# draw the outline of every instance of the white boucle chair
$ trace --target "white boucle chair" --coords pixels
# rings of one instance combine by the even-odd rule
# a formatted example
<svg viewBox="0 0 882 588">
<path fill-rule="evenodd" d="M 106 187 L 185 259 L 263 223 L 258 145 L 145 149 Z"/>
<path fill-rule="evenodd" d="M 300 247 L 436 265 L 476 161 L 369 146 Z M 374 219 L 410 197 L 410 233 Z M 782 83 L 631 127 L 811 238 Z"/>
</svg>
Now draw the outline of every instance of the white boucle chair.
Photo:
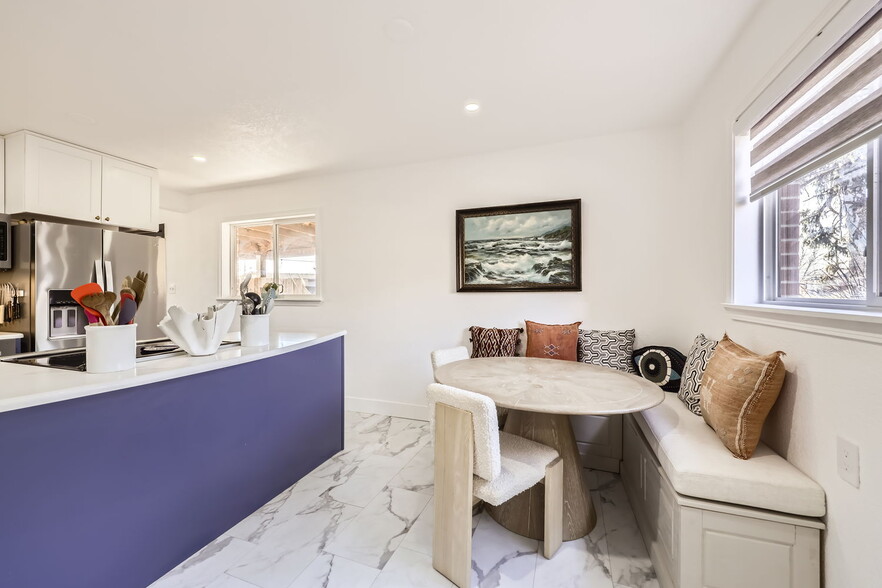
<svg viewBox="0 0 882 588">
<path fill-rule="evenodd" d="M 463 346 L 458 347 L 436 350 L 431 353 L 431 361 L 435 382 L 439 381 L 434 375 L 438 368 L 449 363 L 462 360 L 471 359 L 467 348 Z M 508 414 L 508 409 L 497 407 L 497 417 L 500 429 L 502 429 Z"/>
<path fill-rule="evenodd" d="M 499 505 L 540 482 L 545 482 L 545 507 L 543 555 L 550 559 L 562 543 L 563 507 L 563 474 L 562 463 L 556 450 L 530 440 L 499 431 L 495 403 L 488 397 L 453 387 L 435 383 L 428 387 L 429 408 L 434 420 L 435 460 L 435 520 L 433 540 L 433 567 L 460 588 L 470 587 L 471 578 L 472 527 L 471 523 L 473 496 L 493 505 Z"/>
<path fill-rule="evenodd" d="M 431 359 L 433 374 L 441 366 L 457 361 L 468 359 L 470 358 L 467 348 L 462 346 L 452 348 L 435 350 L 431 354 Z M 437 378 L 434 379 L 437 383 Z"/>
</svg>

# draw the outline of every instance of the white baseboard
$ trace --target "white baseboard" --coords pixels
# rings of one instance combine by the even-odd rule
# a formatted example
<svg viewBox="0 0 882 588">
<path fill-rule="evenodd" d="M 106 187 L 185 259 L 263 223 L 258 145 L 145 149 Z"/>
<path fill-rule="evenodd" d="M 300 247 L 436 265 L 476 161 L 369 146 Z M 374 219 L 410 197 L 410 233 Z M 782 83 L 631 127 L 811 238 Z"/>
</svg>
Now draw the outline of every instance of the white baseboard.
<svg viewBox="0 0 882 588">
<path fill-rule="evenodd" d="M 365 398 L 353 397 L 346 396 L 345 399 L 345 410 L 360 412 L 393 416 L 404 418 L 429 421 L 428 408 L 426 405 L 413 404 Z"/>
</svg>

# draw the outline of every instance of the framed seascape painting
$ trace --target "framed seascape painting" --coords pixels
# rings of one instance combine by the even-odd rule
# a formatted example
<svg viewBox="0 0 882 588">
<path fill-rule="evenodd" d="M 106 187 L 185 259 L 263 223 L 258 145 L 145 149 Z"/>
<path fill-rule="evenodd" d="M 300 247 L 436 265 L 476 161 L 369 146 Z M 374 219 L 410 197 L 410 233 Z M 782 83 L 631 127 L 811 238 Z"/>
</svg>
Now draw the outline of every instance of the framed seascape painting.
<svg viewBox="0 0 882 588">
<path fill-rule="evenodd" d="M 581 200 L 576 199 L 519 205 L 456 210 L 457 261 L 457 291 L 581 291 L 581 237 L 580 232 Z"/>
</svg>

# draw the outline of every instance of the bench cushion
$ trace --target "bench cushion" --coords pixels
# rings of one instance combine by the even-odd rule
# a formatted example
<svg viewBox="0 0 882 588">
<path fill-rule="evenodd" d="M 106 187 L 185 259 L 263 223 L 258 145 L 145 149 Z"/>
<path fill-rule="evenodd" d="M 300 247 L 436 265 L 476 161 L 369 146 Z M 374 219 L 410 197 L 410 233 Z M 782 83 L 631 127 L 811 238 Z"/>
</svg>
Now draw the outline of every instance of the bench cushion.
<svg viewBox="0 0 882 588">
<path fill-rule="evenodd" d="M 674 394 L 666 394 L 664 402 L 655 407 L 633 415 L 675 490 L 682 495 L 805 516 L 817 517 L 825 515 L 825 492 L 819 485 L 761 442 L 749 461 L 735 458 L 701 417 L 694 414 Z"/>
</svg>

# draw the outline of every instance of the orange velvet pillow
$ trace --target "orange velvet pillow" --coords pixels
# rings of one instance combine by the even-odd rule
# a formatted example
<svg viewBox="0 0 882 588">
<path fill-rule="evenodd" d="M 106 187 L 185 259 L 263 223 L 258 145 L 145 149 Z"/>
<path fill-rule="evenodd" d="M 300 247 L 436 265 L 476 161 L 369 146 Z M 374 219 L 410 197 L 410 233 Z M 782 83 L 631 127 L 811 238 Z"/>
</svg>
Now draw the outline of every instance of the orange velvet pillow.
<svg viewBox="0 0 882 588">
<path fill-rule="evenodd" d="M 526 357 L 546 358 L 577 361 L 578 338 L 580 322 L 562 325 L 549 325 L 526 321 L 527 340 Z"/>
</svg>

